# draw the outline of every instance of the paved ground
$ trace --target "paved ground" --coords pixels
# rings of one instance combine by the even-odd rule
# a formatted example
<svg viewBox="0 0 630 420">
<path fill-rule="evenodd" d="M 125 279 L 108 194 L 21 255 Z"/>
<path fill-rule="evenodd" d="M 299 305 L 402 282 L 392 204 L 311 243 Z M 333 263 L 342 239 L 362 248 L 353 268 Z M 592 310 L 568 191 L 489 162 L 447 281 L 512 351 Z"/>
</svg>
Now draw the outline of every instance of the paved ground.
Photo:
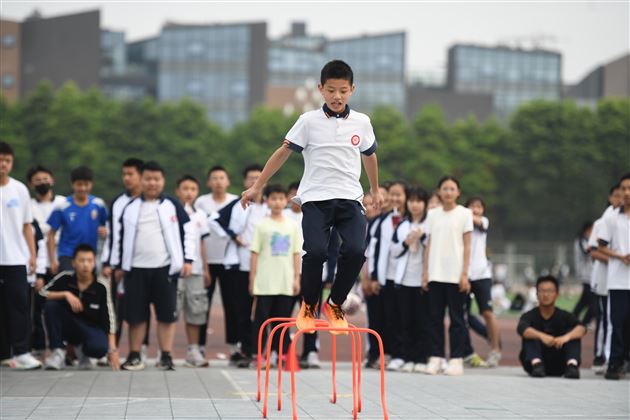
<svg viewBox="0 0 630 420">
<path fill-rule="evenodd" d="M 227 367 L 223 361 L 214 361 L 211 368 L 201 369 L 178 368 L 176 372 L 162 372 L 152 368 L 142 372 L 112 372 L 104 368 L 91 371 L 68 370 L 59 372 L 40 371 L 18 372 L 5 369 L 0 370 L 0 419 L 8 419 L 237 419 L 261 419 L 262 403 L 255 402 L 256 370 L 241 370 Z M 493 370 L 470 370 L 462 377 L 427 376 L 420 374 L 388 373 L 386 377 L 386 397 L 391 419 L 527 418 L 538 419 L 574 418 L 581 419 L 629 419 L 630 380 L 606 381 L 587 370 L 582 370 L 582 380 L 574 381 L 558 378 L 530 379 L 518 368 L 504 367 Z M 320 370 L 303 371 L 297 374 L 299 419 L 352 419 L 350 364 L 342 362 L 338 369 L 338 404 L 329 404 L 331 385 L 329 364 Z M 363 410 L 359 419 L 382 419 L 379 389 L 379 374 L 371 369 L 363 374 Z M 291 418 L 289 373 L 284 375 L 284 410 L 276 411 L 276 382 L 272 374 L 269 418 Z"/>
</svg>

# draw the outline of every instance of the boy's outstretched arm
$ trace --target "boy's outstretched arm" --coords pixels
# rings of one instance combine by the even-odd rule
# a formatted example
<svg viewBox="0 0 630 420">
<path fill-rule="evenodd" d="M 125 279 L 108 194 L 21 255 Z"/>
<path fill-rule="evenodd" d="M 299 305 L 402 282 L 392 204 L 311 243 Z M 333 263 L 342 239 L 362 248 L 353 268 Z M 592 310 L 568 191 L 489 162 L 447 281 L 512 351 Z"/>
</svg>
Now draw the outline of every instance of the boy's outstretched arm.
<svg viewBox="0 0 630 420">
<path fill-rule="evenodd" d="M 377 210 L 381 208 L 384 200 L 381 194 L 380 195 L 378 176 L 378 163 L 376 153 L 373 153 L 367 156 L 362 154 L 363 163 L 370 185 L 370 192 L 372 196 L 373 200 L 373 207 Z"/>
<path fill-rule="evenodd" d="M 256 195 L 268 181 L 284 164 L 292 152 L 288 147 L 288 143 L 286 140 L 283 145 L 276 150 L 267 161 L 260 176 L 253 186 L 241 194 L 241 204 L 243 208 L 246 208 Z"/>
</svg>

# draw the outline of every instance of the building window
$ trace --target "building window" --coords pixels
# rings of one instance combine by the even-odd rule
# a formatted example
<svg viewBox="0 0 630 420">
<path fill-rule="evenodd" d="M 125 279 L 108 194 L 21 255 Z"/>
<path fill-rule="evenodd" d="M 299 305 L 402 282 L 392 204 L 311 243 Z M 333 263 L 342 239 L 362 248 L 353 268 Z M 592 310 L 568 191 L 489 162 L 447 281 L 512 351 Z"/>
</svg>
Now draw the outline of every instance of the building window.
<svg viewBox="0 0 630 420">
<path fill-rule="evenodd" d="M 8 73 L 2 75 L 2 87 L 8 89 L 9 89 L 13 87 L 15 83 L 15 79 L 13 75 Z"/>
<path fill-rule="evenodd" d="M 6 48 L 10 48 L 16 45 L 16 37 L 11 33 L 7 33 L 2 36 L 2 46 Z"/>
</svg>

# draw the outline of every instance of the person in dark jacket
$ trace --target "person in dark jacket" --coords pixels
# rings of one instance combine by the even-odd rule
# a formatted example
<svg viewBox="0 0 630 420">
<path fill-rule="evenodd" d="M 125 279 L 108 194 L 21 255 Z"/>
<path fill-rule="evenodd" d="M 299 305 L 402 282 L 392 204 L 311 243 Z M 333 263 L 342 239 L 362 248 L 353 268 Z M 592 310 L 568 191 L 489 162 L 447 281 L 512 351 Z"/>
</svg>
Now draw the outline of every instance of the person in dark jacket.
<svg viewBox="0 0 630 420">
<path fill-rule="evenodd" d="M 72 263 L 74 270 L 61 272 L 39 291 L 40 295 L 46 298 L 44 314 L 50 343 L 51 355 L 46 359 L 45 366 L 47 370 L 60 370 L 64 367 L 65 353 L 64 341 L 75 346 L 80 368 L 87 368 L 91 366 L 89 358 L 100 358 L 107 354 L 113 370 L 119 370 L 119 361 L 115 338 L 116 328 L 116 321 L 109 283 L 105 280 L 97 279 L 95 274 L 96 258 L 95 251 L 90 245 L 82 244 L 77 246 L 74 252 Z"/>
</svg>

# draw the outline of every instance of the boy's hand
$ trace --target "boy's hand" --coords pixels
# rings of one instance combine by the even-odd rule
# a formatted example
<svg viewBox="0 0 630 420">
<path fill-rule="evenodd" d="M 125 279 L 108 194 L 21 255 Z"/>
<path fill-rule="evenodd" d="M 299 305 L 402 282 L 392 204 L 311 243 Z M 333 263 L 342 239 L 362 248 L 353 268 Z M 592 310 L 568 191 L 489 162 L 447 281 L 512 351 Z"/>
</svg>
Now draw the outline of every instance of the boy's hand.
<svg viewBox="0 0 630 420">
<path fill-rule="evenodd" d="M 380 294 L 381 286 L 379 282 L 377 281 L 372 281 L 371 283 L 372 290 L 372 294 L 376 296 L 377 296 Z"/>
<path fill-rule="evenodd" d="M 211 285 L 213 280 L 211 275 L 209 271 L 206 265 L 206 267 L 204 270 L 204 287 L 207 288 Z"/>
<path fill-rule="evenodd" d="M 182 268 L 179 276 L 185 278 L 190 276 L 192 273 L 192 264 L 190 263 L 185 263 Z"/>
<path fill-rule="evenodd" d="M 107 235 L 108 231 L 106 226 L 100 226 L 98 229 L 98 236 L 102 238 L 105 238 Z"/>
<path fill-rule="evenodd" d="M 34 287 L 34 290 L 37 294 L 44 286 L 44 279 L 41 277 L 37 277 L 33 287 Z"/>
<path fill-rule="evenodd" d="M 300 277 L 298 276 L 295 280 L 293 286 L 293 294 L 294 296 L 298 296 L 300 292 Z"/>
<path fill-rule="evenodd" d="M 247 208 L 253 200 L 255 196 L 259 194 L 260 193 L 260 189 L 259 189 L 254 186 L 252 186 L 252 187 L 245 191 L 241 193 L 241 205 L 243 209 Z"/>
<path fill-rule="evenodd" d="M 119 269 L 116 269 L 114 272 L 114 278 L 117 284 L 119 284 L 123 278 L 124 274 L 123 270 Z"/>
<path fill-rule="evenodd" d="M 469 281 L 468 278 L 467 274 L 462 274 L 460 278 L 459 285 L 459 291 L 462 293 L 470 293 L 471 286 Z"/>
<path fill-rule="evenodd" d="M 380 210 L 383 204 L 384 200 L 383 196 L 381 194 L 379 189 L 375 189 L 377 190 L 371 190 L 371 192 L 370 193 L 373 199 L 373 203 L 372 205 L 375 210 Z"/>
<path fill-rule="evenodd" d="M 112 267 L 108 265 L 104 265 L 101 272 L 103 276 L 107 278 L 111 278 L 112 272 Z"/>
<path fill-rule="evenodd" d="M 58 274 L 59 268 L 59 264 L 57 260 L 55 260 L 51 262 L 51 268 L 50 266 L 51 272 L 51 273 L 55 275 Z"/>
<path fill-rule="evenodd" d="M 117 349 L 114 350 L 108 353 L 108 359 L 112 368 L 112 371 L 117 371 L 120 369 L 120 365 L 119 354 Z"/>
<path fill-rule="evenodd" d="M 83 311 L 83 307 L 81 302 L 80 299 L 75 296 L 71 293 L 70 292 L 66 292 L 65 296 L 66 300 L 70 306 L 72 311 L 75 313 L 78 313 Z"/>
</svg>

